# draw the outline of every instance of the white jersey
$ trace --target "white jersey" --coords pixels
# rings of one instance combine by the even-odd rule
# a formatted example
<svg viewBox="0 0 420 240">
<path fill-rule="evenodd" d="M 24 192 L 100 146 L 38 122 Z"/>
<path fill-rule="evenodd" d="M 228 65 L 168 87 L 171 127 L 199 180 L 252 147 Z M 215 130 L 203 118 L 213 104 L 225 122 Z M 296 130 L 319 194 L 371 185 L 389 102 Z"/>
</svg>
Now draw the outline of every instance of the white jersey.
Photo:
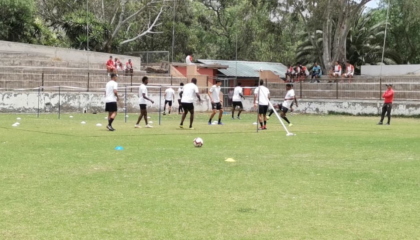
<svg viewBox="0 0 420 240">
<path fill-rule="evenodd" d="M 291 90 L 287 91 L 284 102 L 283 102 L 282 106 L 286 108 L 290 109 L 292 103 L 293 103 L 295 95 L 295 93 L 294 89 L 289 89 Z"/>
<path fill-rule="evenodd" d="M 165 93 L 166 95 L 165 100 L 168 101 L 173 101 L 175 93 L 175 91 L 171 88 L 167 88 L 169 89 L 166 89 Z"/>
<path fill-rule="evenodd" d="M 114 90 L 117 90 L 118 88 L 118 83 L 112 80 L 106 84 L 106 95 L 105 102 L 107 103 L 112 102 L 116 102 L 117 100 L 117 99 L 115 95 Z"/>
<path fill-rule="evenodd" d="M 197 93 L 199 93 L 198 87 L 193 83 L 187 83 L 189 84 L 185 84 L 183 88 L 183 95 L 181 101 L 183 103 L 192 103 L 194 100 Z"/>
<path fill-rule="evenodd" d="M 243 91 L 242 87 L 238 86 L 236 87 L 235 87 L 232 100 L 234 102 L 240 102 L 241 100 L 241 93 L 243 96 Z"/>
<path fill-rule="evenodd" d="M 269 105 L 269 101 L 268 97 L 270 93 L 268 88 L 267 88 L 264 86 L 260 86 L 255 89 L 254 94 L 255 95 L 257 96 L 257 103 L 259 103 L 259 105 L 267 106 Z"/>
<path fill-rule="evenodd" d="M 211 92 L 211 96 L 213 101 L 213 103 L 219 103 L 220 101 L 220 93 L 221 87 L 216 85 L 213 85 L 210 89 L 209 91 Z"/>
<path fill-rule="evenodd" d="M 147 88 L 145 84 L 141 84 L 139 88 L 139 104 L 147 104 L 147 102 L 145 98 L 144 99 L 143 95 L 144 93 L 146 97 L 148 97 L 148 93 Z"/>
<path fill-rule="evenodd" d="M 180 93 L 183 92 L 183 87 L 179 87 L 177 93 L 179 98 L 181 98 Z"/>
<path fill-rule="evenodd" d="M 192 60 L 192 58 L 189 54 L 186 58 L 186 64 L 189 65 L 193 65 Z"/>
</svg>

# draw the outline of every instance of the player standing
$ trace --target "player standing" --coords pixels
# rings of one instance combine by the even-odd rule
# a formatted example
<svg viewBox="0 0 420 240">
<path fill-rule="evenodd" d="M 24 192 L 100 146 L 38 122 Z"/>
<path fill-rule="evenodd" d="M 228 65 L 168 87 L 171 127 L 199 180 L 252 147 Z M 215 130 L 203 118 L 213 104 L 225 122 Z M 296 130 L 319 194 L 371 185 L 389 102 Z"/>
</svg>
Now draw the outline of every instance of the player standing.
<svg viewBox="0 0 420 240">
<path fill-rule="evenodd" d="M 394 96 L 394 92 L 392 88 L 394 86 L 391 84 L 386 84 L 387 88 L 387 92 L 386 90 L 382 97 L 384 98 L 384 103 L 382 109 L 382 113 L 380 123 L 379 121 L 378 125 L 383 125 L 383 119 L 384 121 L 385 114 L 387 114 L 388 120 L 387 125 L 390 125 L 391 116 L 392 104 Z"/>
<path fill-rule="evenodd" d="M 241 100 L 246 98 L 243 95 L 243 88 L 241 87 L 241 83 L 239 82 L 235 88 L 234 91 L 232 99 L 232 106 L 233 104 L 232 111 L 232 117 L 233 121 L 235 119 L 234 116 L 235 108 L 238 107 L 239 107 L 238 116 L 237 114 L 237 119 L 240 119 L 240 115 L 243 109 L 243 105 Z"/>
<path fill-rule="evenodd" d="M 180 114 L 184 112 L 181 102 L 182 97 L 183 93 L 183 89 L 184 83 L 180 83 L 180 87 L 178 89 L 178 94 L 179 98 L 178 101 L 179 105 L 178 110 L 178 114 Z"/>
<path fill-rule="evenodd" d="M 223 102 L 220 98 L 221 82 L 220 80 L 216 80 L 216 84 L 211 87 L 208 93 L 208 95 L 211 101 L 213 111 L 210 117 L 208 124 L 210 125 L 212 124 L 212 120 L 217 111 L 215 110 L 219 110 L 218 126 L 219 125 L 223 125 L 223 123 L 221 121 L 223 114 L 223 108 L 222 104 Z"/>
<path fill-rule="evenodd" d="M 148 91 L 146 86 L 148 83 L 148 77 L 144 76 L 142 79 L 142 83 L 139 88 L 139 101 L 140 111 L 140 115 L 137 122 L 135 126 L 135 128 L 140 128 L 139 124 L 142 118 L 144 117 L 145 122 L 146 126 L 144 127 L 148 128 L 152 128 L 153 127 L 148 124 L 147 113 L 147 102 L 146 100 L 150 101 L 153 105 L 154 101 L 149 98 L 148 97 Z"/>
<path fill-rule="evenodd" d="M 172 106 L 172 104 L 175 98 L 175 92 L 172 88 L 172 87 L 167 88 L 164 95 L 165 99 L 164 110 L 163 115 L 166 115 L 166 107 L 167 103 L 169 106 L 168 110 L 169 108 L 168 114 L 172 113 L 171 112 Z"/>
<path fill-rule="evenodd" d="M 110 76 L 111 80 L 106 84 L 105 99 L 106 104 L 105 109 L 108 113 L 108 123 L 107 128 L 110 132 L 115 130 L 112 126 L 112 124 L 117 114 L 117 101 L 119 101 L 119 98 L 117 90 L 118 88 L 117 79 L 117 75 L 114 73 L 110 73 Z"/>
<path fill-rule="evenodd" d="M 267 119 L 266 114 L 268 110 L 268 107 L 270 99 L 270 93 L 269 89 L 264 86 L 263 87 L 264 81 L 260 79 L 260 86 L 255 89 L 254 94 L 254 107 L 256 108 L 258 104 L 258 112 L 259 116 L 258 117 L 261 128 L 259 129 L 263 130 L 267 130 L 266 125 Z"/>
<path fill-rule="evenodd" d="M 200 102 L 201 100 L 199 93 L 198 87 L 196 86 L 197 80 L 196 78 L 192 78 L 191 83 L 186 84 L 183 88 L 181 103 L 182 106 L 184 110 L 181 121 L 180 126 L 181 129 L 183 129 L 183 124 L 187 114 L 190 112 L 190 122 L 189 129 L 192 130 L 192 126 L 194 118 L 194 106 L 193 102 L 196 95 Z"/>
</svg>

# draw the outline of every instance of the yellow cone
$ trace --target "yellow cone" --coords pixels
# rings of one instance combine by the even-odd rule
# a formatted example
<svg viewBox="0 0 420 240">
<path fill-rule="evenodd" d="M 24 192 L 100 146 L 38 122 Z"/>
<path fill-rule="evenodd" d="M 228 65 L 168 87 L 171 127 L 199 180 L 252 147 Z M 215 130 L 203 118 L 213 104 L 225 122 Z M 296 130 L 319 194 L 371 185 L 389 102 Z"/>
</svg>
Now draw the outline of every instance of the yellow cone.
<svg viewBox="0 0 420 240">
<path fill-rule="evenodd" d="M 236 161 L 232 158 L 228 158 L 224 161 L 229 162 L 234 162 Z"/>
</svg>

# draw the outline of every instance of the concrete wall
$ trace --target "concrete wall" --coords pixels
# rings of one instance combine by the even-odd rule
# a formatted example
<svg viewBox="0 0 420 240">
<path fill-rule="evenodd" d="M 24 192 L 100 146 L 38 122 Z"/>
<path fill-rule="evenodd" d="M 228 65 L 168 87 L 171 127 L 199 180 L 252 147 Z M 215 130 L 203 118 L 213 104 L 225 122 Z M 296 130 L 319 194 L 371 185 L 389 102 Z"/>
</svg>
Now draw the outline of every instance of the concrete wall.
<svg viewBox="0 0 420 240">
<path fill-rule="evenodd" d="M 95 69 L 98 64 L 103 64 L 104 68 L 107 60 L 108 60 L 110 55 L 119 58 L 124 65 L 128 59 L 132 59 L 135 69 L 140 69 L 140 58 L 131 56 L 96 52 L 94 52 L 55 47 L 51 47 L 40 45 L 27 44 L 4 41 L 0 41 L 0 54 L 6 54 L 21 53 L 36 59 L 39 57 L 40 61 L 45 58 L 50 60 L 67 62 L 71 62 L 86 63 L 85 67 L 87 68 L 88 59 Z"/>
<path fill-rule="evenodd" d="M 420 75 L 420 65 L 383 65 L 382 68 L 382 76 L 393 76 L 412 75 Z M 361 73 L 362 75 L 371 76 L 380 76 L 381 74 L 381 66 L 379 65 L 365 65 L 361 67 Z"/>
<path fill-rule="evenodd" d="M 40 112 L 58 112 L 59 101 L 61 104 L 61 111 L 66 112 L 82 112 L 85 107 L 90 112 L 96 111 L 103 112 L 105 103 L 103 93 L 61 93 L 60 97 L 58 93 L 41 93 L 39 97 L 37 92 L 4 92 L 0 94 L 0 112 L 5 113 L 33 113 L 37 112 L 39 101 Z M 296 111 L 303 113 L 312 114 L 344 113 L 354 115 L 372 115 L 381 113 L 382 101 L 330 100 L 301 100 Z M 409 116 L 420 115 L 420 102 L 395 102 L 393 108 L 393 114 Z M 127 96 L 127 106 L 128 112 L 138 112 L 138 95 L 130 92 Z M 212 110 L 207 94 L 201 94 L 203 101 L 200 103 L 196 102 L 195 107 L 196 111 L 203 112 Z M 159 107 L 159 94 L 151 93 L 151 97 L 155 102 L 155 104 L 149 104 L 150 110 L 157 111 Z M 246 111 L 253 111 L 253 97 L 247 97 L 243 102 Z M 119 106 L 121 112 L 125 102 L 121 101 Z M 178 104 L 176 100 L 173 107 L 178 108 Z M 281 99 L 274 99 L 273 102 L 281 102 Z M 123 94 L 120 94 L 122 99 L 124 99 Z M 230 112 L 230 107 L 225 109 Z M 163 106 L 163 97 L 161 102 Z"/>
</svg>

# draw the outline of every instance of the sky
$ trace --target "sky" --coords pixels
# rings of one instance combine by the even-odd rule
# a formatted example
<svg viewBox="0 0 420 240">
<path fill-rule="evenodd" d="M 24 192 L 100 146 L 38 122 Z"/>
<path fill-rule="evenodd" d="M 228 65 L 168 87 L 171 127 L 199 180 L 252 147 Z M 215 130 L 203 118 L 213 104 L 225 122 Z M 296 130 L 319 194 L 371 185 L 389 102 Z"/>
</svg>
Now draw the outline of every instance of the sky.
<svg viewBox="0 0 420 240">
<path fill-rule="evenodd" d="M 373 0 L 371 1 L 367 4 L 365 5 L 369 8 L 377 8 L 380 0 Z"/>
</svg>

